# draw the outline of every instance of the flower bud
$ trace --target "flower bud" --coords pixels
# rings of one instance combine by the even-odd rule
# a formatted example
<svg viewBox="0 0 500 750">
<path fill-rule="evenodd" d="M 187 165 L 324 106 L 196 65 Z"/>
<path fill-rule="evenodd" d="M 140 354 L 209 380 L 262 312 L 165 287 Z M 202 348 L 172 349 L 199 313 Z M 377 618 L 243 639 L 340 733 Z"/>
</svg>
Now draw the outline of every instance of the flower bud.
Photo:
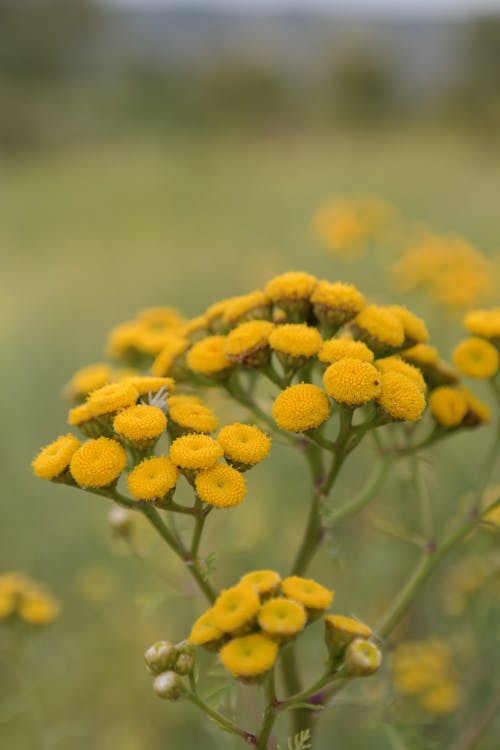
<svg viewBox="0 0 500 750">
<path fill-rule="evenodd" d="M 179 699 L 183 691 L 184 687 L 181 678 L 174 671 L 167 671 L 157 675 L 154 681 L 153 686 L 154 691 L 158 697 L 168 700 L 175 701 Z"/>
<path fill-rule="evenodd" d="M 184 676 L 190 674 L 193 670 L 195 662 L 194 655 L 186 653 L 181 653 L 178 657 L 174 668 L 175 672 L 180 675 Z"/>
<path fill-rule="evenodd" d="M 173 668 L 177 660 L 179 653 L 174 644 L 168 641 L 159 641 L 148 648 L 144 655 L 147 666 L 151 673 L 156 674 L 162 673 Z"/>
<path fill-rule="evenodd" d="M 108 522 L 114 534 L 119 537 L 124 538 L 128 538 L 130 535 L 132 527 L 132 515 L 127 509 L 117 505 L 116 505 L 108 512 Z"/>
<path fill-rule="evenodd" d="M 325 627 L 325 642 L 329 651 L 331 659 L 335 662 L 342 658 L 348 645 L 353 641 L 360 638 L 365 639 L 369 638 L 372 633 L 371 629 L 367 626 L 355 619 L 341 615 L 328 615 L 324 617 Z"/>
<path fill-rule="evenodd" d="M 377 671 L 381 665 L 382 657 L 381 652 L 377 645 L 368 640 L 357 638 L 349 644 L 346 650 L 344 663 L 346 674 L 353 677 L 358 676 L 367 676 Z"/>
</svg>

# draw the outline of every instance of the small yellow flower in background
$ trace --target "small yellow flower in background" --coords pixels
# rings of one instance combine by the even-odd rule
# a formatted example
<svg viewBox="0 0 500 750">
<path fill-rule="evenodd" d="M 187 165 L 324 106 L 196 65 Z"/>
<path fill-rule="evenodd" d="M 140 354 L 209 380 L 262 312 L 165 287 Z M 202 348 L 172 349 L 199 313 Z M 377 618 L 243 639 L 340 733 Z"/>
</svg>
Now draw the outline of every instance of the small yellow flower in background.
<svg viewBox="0 0 500 750">
<path fill-rule="evenodd" d="M 316 328 L 303 324 L 285 324 L 276 327 L 271 333 L 269 337 L 269 344 L 271 348 L 279 354 L 287 355 L 292 358 L 308 358 L 314 356 L 320 351 L 323 341 L 321 336 Z"/>
<path fill-rule="evenodd" d="M 455 349 L 453 355 L 453 359 L 455 364 L 462 373 L 470 377 L 481 379 L 487 379 L 493 377 L 498 370 L 499 362 L 499 355 L 497 349 L 490 343 L 482 338 L 472 337 L 459 343 Z"/>
<path fill-rule="evenodd" d="M 360 359 L 344 358 L 330 365 L 323 375 L 323 383 L 328 394 L 339 403 L 354 407 L 367 403 L 380 395 L 382 388 L 383 376 L 373 365 Z"/>
<path fill-rule="evenodd" d="M 268 298 L 274 302 L 280 304 L 301 301 L 308 301 L 317 284 L 317 279 L 313 276 L 305 272 L 290 271 L 275 277 L 268 282 L 265 289 L 265 293 Z"/>
<path fill-rule="evenodd" d="M 68 398 L 75 398 L 84 397 L 92 391 L 110 383 L 114 378 L 114 373 L 110 365 L 106 363 L 96 363 L 86 366 L 77 371 L 72 377 L 64 389 L 64 395 Z"/>
<path fill-rule="evenodd" d="M 239 423 L 234 423 L 223 427 L 218 434 L 217 439 L 223 449 L 225 458 L 231 463 L 234 463 L 240 466 L 252 466 L 260 462 L 268 455 L 271 448 L 271 439 L 256 426 Z"/>
<path fill-rule="evenodd" d="M 0 576 L 0 620 L 16 616 L 28 624 L 39 626 L 47 625 L 53 622 L 60 616 L 60 606 L 56 599 L 42 586 L 26 576 L 18 573 L 7 573 Z"/>
<path fill-rule="evenodd" d="M 261 607 L 258 614 L 258 623 L 262 631 L 270 636 L 280 639 L 287 639 L 292 636 L 296 635 L 303 630 L 307 621 L 307 616 L 303 605 L 298 602 L 281 597 L 269 599 Z"/>
<path fill-rule="evenodd" d="M 255 318 L 263 319 L 269 317 L 270 313 L 270 300 L 261 290 L 256 290 L 247 294 L 236 297 L 229 300 L 223 311 L 222 316 L 223 322 L 230 326 Z"/>
<path fill-rule="evenodd" d="M 165 431 L 167 424 L 167 418 L 161 409 L 157 407 L 144 404 L 139 404 L 122 409 L 115 417 L 113 421 L 113 428 L 116 434 L 137 447 L 147 447 L 153 444 L 156 439 Z"/>
<path fill-rule="evenodd" d="M 70 471 L 75 481 L 80 487 L 103 488 L 111 485 L 117 480 L 127 463 L 126 453 L 122 446 L 115 440 L 103 437 L 96 439 L 89 440 L 76 450 L 71 459 L 70 466 Z"/>
<path fill-rule="evenodd" d="M 168 343 L 172 334 L 179 334 L 185 322 L 179 312 L 172 308 L 150 308 L 139 312 L 134 320 L 125 322 L 112 329 L 108 338 L 107 353 L 112 358 L 119 359 L 140 354 L 150 356 L 158 354 Z"/>
<path fill-rule="evenodd" d="M 189 642 L 193 645 L 198 646 L 203 646 L 210 650 L 218 650 L 222 644 L 224 636 L 223 631 L 218 628 L 214 623 L 213 608 L 203 613 L 195 622 L 192 627 L 189 638 Z"/>
<path fill-rule="evenodd" d="M 240 324 L 229 333 L 226 340 L 225 349 L 225 354 L 232 362 L 252 367 L 258 367 L 265 363 L 269 349 L 269 337 L 274 328 L 274 324 L 269 321 L 263 320 L 253 320 Z"/>
<path fill-rule="evenodd" d="M 418 696 L 421 706 L 430 713 L 441 714 L 449 713 L 458 707 L 459 696 L 456 673 L 452 651 L 445 642 L 436 639 L 423 641 L 408 641 L 400 643 L 393 653 L 392 662 L 393 680 L 396 691 L 403 694 Z"/>
<path fill-rule="evenodd" d="M 270 570 L 257 570 L 246 574 L 241 577 L 240 582 L 246 584 L 252 585 L 257 591 L 261 597 L 277 594 L 279 590 L 281 580 L 281 576 L 276 571 Z"/>
<path fill-rule="evenodd" d="M 319 613 L 329 607 L 334 597 L 334 592 L 326 588 L 312 579 L 308 579 L 297 576 L 292 576 L 285 579 L 281 582 L 281 589 L 286 597 L 302 604 L 307 610 L 309 615 Z"/>
<path fill-rule="evenodd" d="M 415 421 L 420 418 L 425 409 L 426 403 L 425 396 L 415 382 L 399 372 L 387 372 L 383 377 L 383 383 L 381 393 L 377 400 L 379 404 L 384 410 L 393 420 L 402 421 Z"/>
<path fill-rule="evenodd" d="M 122 381 L 117 383 L 109 384 L 90 393 L 87 399 L 87 406 L 92 415 L 96 417 L 115 413 L 121 409 L 135 404 L 139 397 L 139 393 L 137 389 L 132 383 L 126 381 Z"/>
<path fill-rule="evenodd" d="M 168 330 L 179 327 L 183 324 L 183 318 L 179 311 L 175 308 L 166 306 L 168 307 L 153 307 L 144 309 L 139 311 L 136 317 L 137 323 L 153 329 L 159 328 Z"/>
<path fill-rule="evenodd" d="M 156 456 L 142 461 L 133 468 L 128 477 L 128 487 L 131 495 L 134 499 L 139 500 L 151 501 L 156 499 L 160 500 L 166 497 L 175 487 L 179 474 L 177 466 L 166 456 Z"/>
<path fill-rule="evenodd" d="M 464 321 L 465 328 L 474 335 L 488 339 L 500 339 L 500 308 L 493 308 L 489 309 L 470 310 L 465 316 Z"/>
<path fill-rule="evenodd" d="M 208 332 L 209 322 L 206 314 L 202 314 L 191 319 L 185 322 L 179 330 L 179 335 L 182 337 L 188 337 L 195 336 L 198 334 Z"/>
<path fill-rule="evenodd" d="M 398 348 L 402 346 L 405 340 L 405 328 L 399 317 L 394 314 L 389 308 L 375 305 L 369 305 L 360 312 L 353 321 L 355 328 L 359 333 L 360 338 L 365 341 L 370 348 L 377 352 L 384 352 L 388 349 Z"/>
<path fill-rule="evenodd" d="M 200 499 L 207 504 L 222 508 L 232 507 L 240 504 L 243 500 L 246 493 L 246 484 L 245 479 L 241 473 L 232 467 L 224 464 L 217 464 L 213 468 L 202 471 L 197 474 L 195 480 L 195 485 L 196 491 Z"/>
<path fill-rule="evenodd" d="M 196 396 L 180 395 L 168 398 L 169 419 L 169 425 L 173 423 L 183 431 L 192 432 L 207 433 L 214 432 L 218 426 L 218 421 L 213 411 L 208 407 Z"/>
<path fill-rule="evenodd" d="M 188 340 L 177 333 L 170 333 L 166 338 L 163 346 L 161 350 L 158 354 L 151 367 L 152 376 L 160 377 L 167 376 L 174 372 L 174 367 L 178 358 L 184 353 L 188 346 Z"/>
<path fill-rule="evenodd" d="M 496 558 L 489 558 L 484 555 L 480 557 L 469 557 L 457 563 L 445 580 L 443 595 L 443 605 L 447 614 L 456 617 L 462 615 L 467 604 L 468 599 L 486 585 L 500 569 L 500 560 Z M 500 488 L 496 488 L 496 492 L 489 497 L 489 492 L 485 493 L 484 506 L 500 496 Z M 494 518 L 489 519 L 489 514 L 483 517 L 485 522 L 500 526 L 500 512 L 496 524 Z M 494 514 L 498 509 L 496 508 L 490 513 Z"/>
<path fill-rule="evenodd" d="M 356 359 L 362 360 L 371 363 L 374 361 L 374 354 L 365 343 L 344 337 L 334 338 L 324 342 L 320 351 L 318 357 L 321 362 L 333 364 L 333 363 L 345 358 Z"/>
<path fill-rule="evenodd" d="M 71 426 L 79 427 L 85 423 L 91 421 L 94 417 L 94 416 L 89 409 L 87 403 L 83 403 L 69 410 L 67 419 L 67 423 Z"/>
<path fill-rule="evenodd" d="M 226 372 L 234 365 L 233 361 L 229 359 L 225 352 L 226 342 L 227 337 L 222 335 L 213 335 L 200 340 L 193 345 L 189 351 L 186 359 L 188 367 L 195 372 L 206 376 L 210 376 Z"/>
<path fill-rule="evenodd" d="M 454 427 L 459 425 L 463 420 L 468 410 L 468 404 L 461 390 L 446 386 L 441 386 L 432 391 L 429 398 L 429 405 L 431 413 L 438 423 L 446 427 Z"/>
<path fill-rule="evenodd" d="M 52 623 L 58 618 L 60 611 L 60 607 L 57 601 L 50 595 L 41 591 L 32 591 L 24 594 L 19 605 L 19 616 L 26 622 L 33 625 L 46 625 Z"/>
<path fill-rule="evenodd" d="M 365 299 L 361 292 L 353 285 L 340 282 L 333 283 L 326 280 L 321 280 L 317 284 L 310 298 L 314 312 L 320 323 L 336 326 L 342 325 L 347 322 L 360 313 L 365 305 Z"/>
<path fill-rule="evenodd" d="M 408 360 L 418 366 L 421 365 L 430 365 L 437 364 L 439 360 L 439 353 L 436 347 L 426 344 L 417 344 L 401 352 L 401 357 Z"/>
<path fill-rule="evenodd" d="M 429 333 L 424 321 L 405 307 L 396 305 L 391 305 L 386 308 L 399 319 L 403 326 L 405 335 L 405 344 L 424 344 L 429 338 Z"/>
<path fill-rule="evenodd" d="M 208 469 L 214 466 L 223 455 L 223 449 L 219 442 L 207 435 L 201 434 L 190 434 L 178 438 L 173 441 L 170 447 L 169 455 L 172 462 L 181 468 L 186 469 Z"/>
<path fill-rule="evenodd" d="M 260 600 L 257 592 L 251 584 L 247 583 L 240 583 L 231 588 L 224 590 L 217 599 L 212 609 L 214 625 L 225 633 L 235 633 L 255 619 L 260 607 Z"/>
<path fill-rule="evenodd" d="M 466 419 L 473 426 L 491 422 L 491 409 L 488 404 L 487 404 L 477 397 L 467 388 L 462 386 L 460 390 L 466 401 L 468 409 Z"/>
<path fill-rule="evenodd" d="M 292 432 L 300 432 L 315 428 L 321 424 L 328 418 L 330 411 L 330 404 L 327 394 L 319 387 L 313 384 L 304 383 L 290 386 L 281 392 L 273 403 L 272 416 L 280 428 Z"/>
<path fill-rule="evenodd" d="M 250 681 L 263 676 L 274 666 L 278 653 L 278 644 L 267 636 L 260 632 L 233 639 L 222 648 L 219 655 L 222 663 L 227 670 L 235 677 Z"/>
<path fill-rule="evenodd" d="M 394 372 L 398 372 L 413 381 L 422 392 L 425 393 L 427 387 L 423 376 L 421 370 L 417 367 L 404 361 L 400 356 L 393 355 L 389 357 L 377 359 L 374 363 L 375 367 L 382 373 Z"/>
<path fill-rule="evenodd" d="M 73 434 L 69 433 L 67 435 L 58 437 L 57 440 L 43 448 L 33 461 L 32 465 L 35 475 L 46 480 L 52 480 L 59 476 L 69 467 L 72 457 L 80 446 L 80 442 Z"/>
<path fill-rule="evenodd" d="M 132 384 L 137 390 L 140 396 L 157 393 L 164 390 L 170 393 L 174 390 L 174 379 L 167 377 L 141 376 L 130 376 L 125 379 Z"/>
</svg>

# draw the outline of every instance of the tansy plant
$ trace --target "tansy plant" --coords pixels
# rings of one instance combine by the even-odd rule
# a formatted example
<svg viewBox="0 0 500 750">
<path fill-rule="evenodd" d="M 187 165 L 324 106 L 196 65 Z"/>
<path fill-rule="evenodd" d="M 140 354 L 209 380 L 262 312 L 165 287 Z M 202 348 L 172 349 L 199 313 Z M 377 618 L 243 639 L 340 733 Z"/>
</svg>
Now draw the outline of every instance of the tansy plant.
<svg viewBox="0 0 500 750">
<path fill-rule="evenodd" d="M 469 312 L 464 322 L 472 337 L 459 344 L 453 355 L 456 368 L 445 362 L 430 344 L 425 322 L 402 306 L 367 304 L 362 293 L 352 285 L 318 279 L 305 272 L 289 272 L 270 280 L 264 289 L 217 302 L 196 319 L 185 320 L 171 308 L 153 308 L 111 331 L 107 352 L 116 364 L 97 363 L 77 372 L 64 391 L 72 403 L 67 422 L 75 429 L 44 448 L 32 462 L 35 475 L 110 499 L 119 506 L 112 516 L 116 529 L 125 531 L 129 519 L 122 509 L 142 513 L 198 585 L 208 604 L 180 644 L 160 640 L 145 652 L 158 697 L 192 702 L 225 731 L 260 749 L 275 747 L 272 732 L 277 717 L 290 710 L 293 736 L 308 742 L 320 711 L 351 680 L 374 673 L 381 664 L 381 648 L 441 559 L 464 539 L 499 505 L 498 496 L 483 504 L 483 495 L 497 455 L 498 430 L 470 511 L 441 537 L 431 530 L 426 497 L 421 493 L 423 525 L 420 560 L 377 623 L 369 624 L 332 610 L 331 582 L 307 577 L 308 568 L 325 539 L 325 530 L 358 513 L 377 495 L 397 461 L 408 461 L 419 487 L 419 453 L 463 430 L 490 422 L 490 408 L 460 383 L 461 374 L 490 381 L 498 405 L 500 309 Z M 200 551 L 208 517 L 239 505 L 247 494 L 247 472 L 270 455 L 272 439 L 283 442 L 305 460 L 311 479 L 311 499 L 303 534 L 287 571 L 253 570 L 221 591 Z M 260 727 L 240 727 L 232 715 L 215 710 L 202 695 L 196 658 L 199 648 L 210 650 L 231 676 L 263 692 Z M 329 499 L 344 463 L 364 440 L 373 446 L 373 470 L 360 492 L 343 503 Z M 295 659 L 300 637 L 306 629 L 319 629 L 321 620 L 324 633 L 324 664 L 311 684 L 304 685 Z M 201 398 L 207 389 L 217 389 L 248 411 L 249 421 L 219 426 L 217 417 Z M 421 695 L 425 705 L 451 706 L 451 676 L 445 682 L 429 678 Z M 408 645 L 396 653 L 394 664 L 397 683 L 409 687 L 408 660 L 418 660 L 423 646 Z M 193 520 L 189 537 L 181 534 L 172 520 L 180 514 Z M 182 481 L 192 488 L 192 504 L 181 502 L 175 491 Z"/>
</svg>

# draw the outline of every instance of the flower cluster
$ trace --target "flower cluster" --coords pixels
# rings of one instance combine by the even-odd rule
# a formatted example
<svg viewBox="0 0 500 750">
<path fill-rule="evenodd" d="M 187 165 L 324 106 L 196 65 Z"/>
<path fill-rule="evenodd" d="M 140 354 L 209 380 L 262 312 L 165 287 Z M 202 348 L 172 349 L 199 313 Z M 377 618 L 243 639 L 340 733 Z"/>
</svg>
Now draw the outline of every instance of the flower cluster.
<svg viewBox="0 0 500 750">
<path fill-rule="evenodd" d="M 54 597 L 42 586 L 26 576 L 18 573 L 9 573 L 0 575 L 0 620 L 16 617 L 31 625 L 47 625 L 59 618 L 60 606 Z"/>
<path fill-rule="evenodd" d="M 457 676 L 453 661 L 453 654 L 445 642 L 438 640 L 427 640 L 425 641 L 406 641 L 399 644 L 393 653 L 392 660 L 393 681 L 396 691 L 405 695 L 418 696 L 420 704 L 426 711 L 435 714 L 446 714 L 456 709 L 459 703 L 459 693 Z"/>
<path fill-rule="evenodd" d="M 193 647 L 185 641 L 175 644 L 168 641 L 159 641 L 148 648 L 144 655 L 148 670 L 154 677 L 153 689 L 158 697 L 172 701 L 178 700 L 184 692 L 184 686 L 182 678 L 192 673 L 195 663 Z"/>
</svg>

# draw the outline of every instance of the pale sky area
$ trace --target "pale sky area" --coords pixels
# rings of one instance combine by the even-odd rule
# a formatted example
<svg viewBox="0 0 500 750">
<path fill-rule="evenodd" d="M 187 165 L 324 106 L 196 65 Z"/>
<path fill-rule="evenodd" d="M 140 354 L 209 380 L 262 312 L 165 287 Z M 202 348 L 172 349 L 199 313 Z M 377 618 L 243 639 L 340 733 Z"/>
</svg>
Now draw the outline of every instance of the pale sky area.
<svg viewBox="0 0 500 750">
<path fill-rule="evenodd" d="M 358 12 L 366 11 L 405 14 L 429 13 L 451 15 L 483 11 L 500 11 L 500 0 L 103 0 L 109 4 L 128 6 L 144 6 L 148 5 L 163 6 L 239 9 L 279 9 L 296 8 L 304 10 L 311 9 Z"/>
</svg>

